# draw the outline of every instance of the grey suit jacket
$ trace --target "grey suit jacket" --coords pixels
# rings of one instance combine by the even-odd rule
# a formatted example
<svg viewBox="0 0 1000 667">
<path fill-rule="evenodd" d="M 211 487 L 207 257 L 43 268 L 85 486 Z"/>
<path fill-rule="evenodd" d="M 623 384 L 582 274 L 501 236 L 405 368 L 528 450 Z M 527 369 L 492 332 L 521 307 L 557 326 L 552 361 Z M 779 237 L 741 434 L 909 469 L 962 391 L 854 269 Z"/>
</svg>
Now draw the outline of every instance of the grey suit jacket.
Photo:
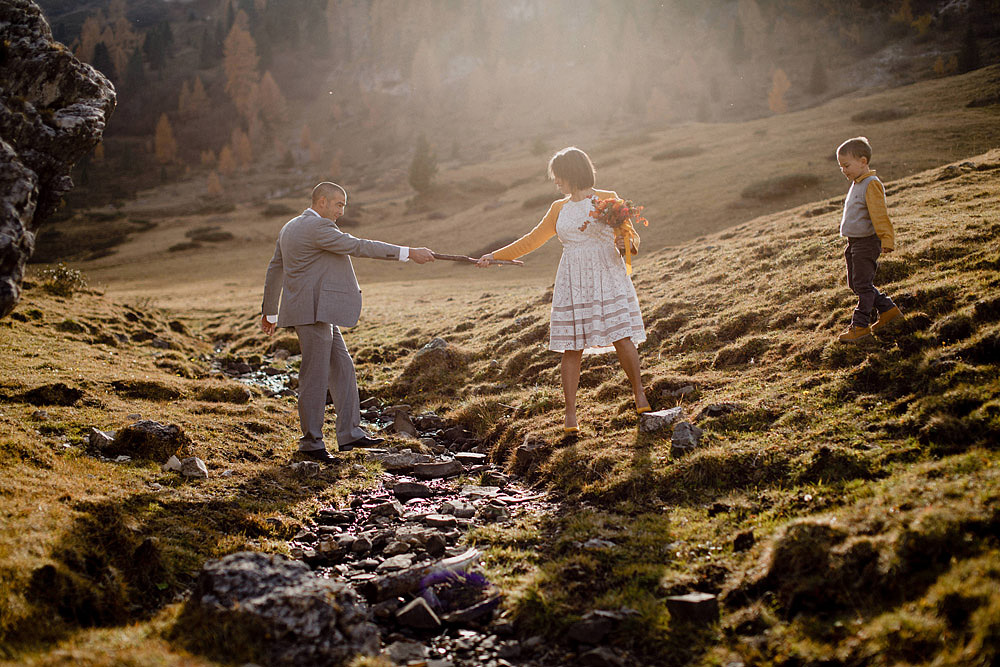
<svg viewBox="0 0 1000 667">
<path fill-rule="evenodd" d="M 274 253 L 266 272 L 262 311 L 263 316 L 278 313 L 277 327 L 291 327 L 322 322 L 349 327 L 357 324 L 362 306 L 361 292 L 349 256 L 399 260 L 401 246 L 355 237 L 340 230 L 333 221 L 322 217 L 309 209 L 285 224 L 279 234 Z"/>
</svg>

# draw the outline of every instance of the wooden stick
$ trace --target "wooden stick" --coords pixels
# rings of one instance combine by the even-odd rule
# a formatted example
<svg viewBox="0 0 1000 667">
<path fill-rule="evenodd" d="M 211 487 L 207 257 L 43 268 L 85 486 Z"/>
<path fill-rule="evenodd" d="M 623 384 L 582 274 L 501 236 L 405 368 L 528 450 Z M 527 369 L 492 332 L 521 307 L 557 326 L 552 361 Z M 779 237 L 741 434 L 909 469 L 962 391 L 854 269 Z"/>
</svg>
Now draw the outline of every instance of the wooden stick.
<svg viewBox="0 0 1000 667">
<path fill-rule="evenodd" d="M 476 264 L 478 260 L 469 256 L 444 254 L 433 252 L 432 253 L 435 259 L 438 259 L 452 261 L 456 261 Z M 510 260 L 490 260 L 490 264 L 505 265 L 510 265 L 521 266 L 523 263 Z"/>
</svg>

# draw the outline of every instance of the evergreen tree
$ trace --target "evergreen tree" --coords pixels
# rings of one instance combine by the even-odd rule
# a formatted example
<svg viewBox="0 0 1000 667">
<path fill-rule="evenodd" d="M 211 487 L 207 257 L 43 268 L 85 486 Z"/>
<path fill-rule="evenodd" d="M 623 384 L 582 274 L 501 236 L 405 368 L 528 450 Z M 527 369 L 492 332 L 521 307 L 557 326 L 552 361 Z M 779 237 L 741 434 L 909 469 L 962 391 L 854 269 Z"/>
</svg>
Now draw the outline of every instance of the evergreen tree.
<svg viewBox="0 0 1000 667">
<path fill-rule="evenodd" d="M 974 29 L 972 24 L 970 23 L 964 36 L 961 48 L 958 55 L 958 69 L 959 73 L 969 72 L 982 66 L 981 55 Z"/>
<path fill-rule="evenodd" d="M 163 69 L 167 59 L 167 43 L 163 32 L 156 26 L 147 32 L 143 46 L 143 50 L 146 59 L 152 70 L 157 71 Z"/>
<path fill-rule="evenodd" d="M 143 53 L 141 49 L 135 49 L 129 59 L 126 71 L 124 86 L 126 90 L 133 91 L 139 91 L 146 82 L 144 67 Z"/>
<path fill-rule="evenodd" d="M 108 48 L 102 40 L 95 45 L 93 58 L 91 64 L 109 78 L 113 80 L 117 79 L 115 69 Z"/>
<path fill-rule="evenodd" d="M 428 192 L 431 188 L 438 169 L 435 155 L 425 135 L 421 134 L 417 140 L 415 153 L 409 167 L 408 182 L 420 194 Z"/>
<path fill-rule="evenodd" d="M 828 87 L 828 82 L 826 70 L 821 57 L 817 54 L 815 59 L 813 65 L 807 90 L 810 94 L 818 95 L 827 91 Z"/>
<path fill-rule="evenodd" d="M 217 42 L 216 37 L 210 29 L 206 28 L 203 33 L 199 53 L 199 69 L 208 69 L 216 65 L 219 61 L 221 57 L 221 44 Z"/>
</svg>

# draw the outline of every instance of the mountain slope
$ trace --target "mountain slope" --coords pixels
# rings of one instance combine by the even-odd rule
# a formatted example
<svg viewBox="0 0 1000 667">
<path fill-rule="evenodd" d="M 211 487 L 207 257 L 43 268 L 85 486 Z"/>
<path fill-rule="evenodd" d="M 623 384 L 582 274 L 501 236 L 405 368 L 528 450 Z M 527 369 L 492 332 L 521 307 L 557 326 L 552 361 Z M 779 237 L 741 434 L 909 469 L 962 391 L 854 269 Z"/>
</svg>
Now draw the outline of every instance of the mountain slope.
<svg viewBox="0 0 1000 667">
<path fill-rule="evenodd" d="M 507 593 L 506 604 L 522 640 L 539 633 L 564 652 L 584 649 L 566 641 L 564 631 L 590 609 L 635 609 L 605 642 L 637 664 L 951 663 L 989 664 L 997 658 L 999 468 L 995 447 L 1000 437 L 1000 253 L 1000 150 L 889 183 L 889 207 L 897 228 L 898 251 L 882 261 L 878 280 L 908 315 L 884 335 L 851 347 L 832 342 L 852 309 L 836 233 L 840 197 L 807 204 L 639 258 L 635 278 L 650 339 L 640 348 L 644 380 L 655 408 L 679 405 L 703 431 L 702 446 L 683 456 L 671 454 L 670 433 L 640 433 L 621 371 L 610 356 L 587 358 L 581 380 L 581 436 L 563 438 L 557 356 L 546 350 L 548 299 L 544 281 L 507 290 L 495 270 L 493 286 L 477 288 L 464 279 L 372 287 L 365 321 L 349 334 L 364 393 L 437 411 L 473 431 L 493 458 L 559 502 L 560 511 L 475 531 L 469 539 L 486 551 L 486 574 Z M 138 303 L 125 306 L 97 294 L 49 295 L 38 284 L 1 329 L 3 381 L 0 509 L 6 518 L 0 551 L 4 605 L 0 621 L 4 649 L 14 661 L 51 665 L 69 652 L 103 665 L 124 659 L 188 665 L 191 657 L 166 639 L 180 607 L 172 597 L 185 591 L 201 560 L 244 548 L 278 551 L 317 508 L 379 478 L 372 469 L 344 467 L 308 482 L 282 471 L 297 430 L 290 400 L 212 391 L 212 360 L 282 365 L 241 304 L 172 314 Z M 118 428 L 134 413 L 184 425 L 211 466 L 233 470 L 197 485 L 170 481 L 156 465 L 102 460 L 86 453 L 88 427 Z M 720 594 L 721 623 L 698 627 L 670 616 L 665 597 L 691 590 Z M 144 535 L 158 539 L 159 588 L 140 577 L 129 557 Z M 30 390 L 61 381 L 84 392 L 78 407 L 32 405 Z M 446 339 L 460 362 L 446 370 L 421 363 L 414 352 L 436 335 Z M 61 621 L 53 611 L 76 600 L 92 613 Z M 51 571 L 56 589 L 38 586 Z M 516 452 L 527 440 L 534 457 Z"/>
</svg>

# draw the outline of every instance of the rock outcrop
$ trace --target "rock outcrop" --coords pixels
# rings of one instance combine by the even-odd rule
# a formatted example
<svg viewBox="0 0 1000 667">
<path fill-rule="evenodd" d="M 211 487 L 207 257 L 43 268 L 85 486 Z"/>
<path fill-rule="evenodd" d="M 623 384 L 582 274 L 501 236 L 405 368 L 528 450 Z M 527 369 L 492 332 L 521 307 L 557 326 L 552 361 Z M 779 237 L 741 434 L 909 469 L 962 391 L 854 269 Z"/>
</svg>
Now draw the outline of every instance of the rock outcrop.
<svg viewBox="0 0 1000 667">
<path fill-rule="evenodd" d="M 77 60 L 68 49 L 53 40 L 51 30 L 38 6 L 29 0 L 4 0 L 0 5 L 0 127 L 0 317 L 6 316 L 15 306 L 20 296 L 24 266 L 34 249 L 35 229 L 59 207 L 62 195 L 71 189 L 70 169 L 99 142 L 116 102 L 115 90 L 106 77 L 90 66 Z"/>
</svg>

